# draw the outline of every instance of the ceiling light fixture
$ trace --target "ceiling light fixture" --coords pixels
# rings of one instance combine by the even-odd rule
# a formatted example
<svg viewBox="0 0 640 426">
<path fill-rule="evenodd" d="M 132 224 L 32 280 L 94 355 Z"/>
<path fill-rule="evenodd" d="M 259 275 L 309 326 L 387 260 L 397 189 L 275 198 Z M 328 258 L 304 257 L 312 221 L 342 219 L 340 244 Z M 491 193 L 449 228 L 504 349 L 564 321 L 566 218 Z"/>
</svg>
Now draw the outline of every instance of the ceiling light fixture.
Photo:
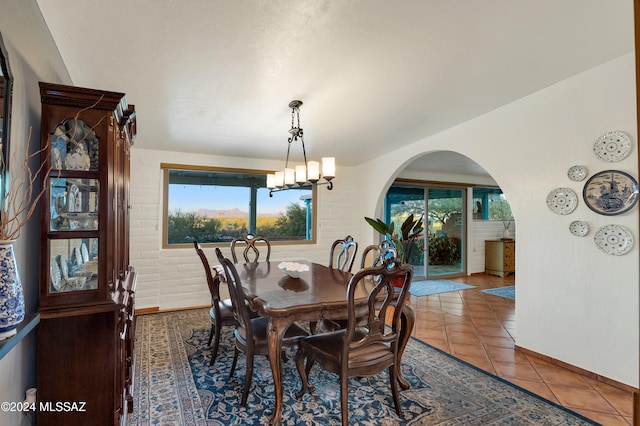
<svg viewBox="0 0 640 426">
<path fill-rule="evenodd" d="M 291 128 L 289 132 L 287 155 L 284 170 L 271 174 L 267 174 L 267 188 L 271 189 L 270 196 L 275 192 L 291 189 L 296 189 L 324 185 L 328 185 L 328 190 L 333 189 L 333 182 L 331 181 L 335 176 L 335 157 L 322 157 L 322 171 L 320 174 L 320 163 L 316 161 L 307 161 L 306 153 L 303 134 L 303 130 L 300 126 L 299 108 L 304 103 L 298 100 L 294 100 L 289 103 L 291 110 Z M 304 165 L 296 165 L 294 169 L 289 166 L 289 160 L 291 144 L 297 140 L 301 140 L 304 161 Z"/>
</svg>

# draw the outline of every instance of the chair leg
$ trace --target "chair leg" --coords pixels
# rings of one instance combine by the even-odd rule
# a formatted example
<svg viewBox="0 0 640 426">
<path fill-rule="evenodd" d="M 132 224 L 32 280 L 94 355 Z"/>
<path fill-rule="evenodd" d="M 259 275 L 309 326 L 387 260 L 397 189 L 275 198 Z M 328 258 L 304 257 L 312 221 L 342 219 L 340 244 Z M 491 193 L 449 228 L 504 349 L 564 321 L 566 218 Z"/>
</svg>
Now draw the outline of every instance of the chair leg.
<svg viewBox="0 0 640 426">
<path fill-rule="evenodd" d="M 209 345 L 211 344 L 212 338 L 214 343 L 213 346 L 211 356 L 210 366 L 213 366 L 215 362 L 219 345 L 220 339 L 221 330 L 219 329 L 222 327 L 212 325 L 212 331 L 211 329 L 212 334 L 209 339 Z"/>
<path fill-rule="evenodd" d="M 246 368 L 245 383 L 242 396 L 241 402 L 241 406 L 245 406 L 248 396 L 249 391 L 251 386 L 253 373 L 253 355 L 246 354 L 247 362 Z"/>
<path fill-rule="evenodd" d="M 214 331 L 213 331 L 216 326 L 212 323 L 211 326 L 211 331 L 209 333 L 209 341 L 207 342 L 207 346 L 210 346 L 211 344 L 211 339 L 213 339 L 213 335 Z"/>
<path fill-rule="evenodd" d="M 307 378 L 307 386 L 310 392 L 311 392 L 315 391 L 315 387 L 309 384 L 308 383 L 308 379 L 309 373 L 314 363 L 314 359 L 312 358 L 307 358 L 307 360 L 305 370 L 305 374 Z"/>
<path fill-rule="evenodd" d="M 234 349 L 234 355 L 233 359 L 232 364 L 229 375 L 229 378 L 233 377 L 233 373 L 234 373 L 238 357 L 238 350 L 236 346 Z"/>
<path fill-rule="evenodd" d="M 400 403 L 398 388 L 398 383 L 397 370 L 395 364 L 388 368 L 389 373 L 389 377 L 391 381 L 392 395 L 396 412 L 398 416 L 402 416 L 402 411 Z"/>
<path fill-rule="evenodd" d="M 295 395 L 296 399 L 300 399 L 306 392 L 308 388 L 308 375 L 305 369 L 305 361 L 306 357 L 303 350 L 298 349 L 295 360 L 296 365 L 301 381 L 301 389 Z"/>
<path fill-rule="evenodd" d="M 318 322 L 316 321 L 312 321 L 309 323 L 310 333 L 311 335 L 315 335 L 317 330 L 317 326 Z"/>
<path fill-rule="evenodd" d="M 340 390 L 341 406 L 341 410 L 342 426 L 348 426 L 348 376 L 344 374 L 340 374 Z"/>
</svg>

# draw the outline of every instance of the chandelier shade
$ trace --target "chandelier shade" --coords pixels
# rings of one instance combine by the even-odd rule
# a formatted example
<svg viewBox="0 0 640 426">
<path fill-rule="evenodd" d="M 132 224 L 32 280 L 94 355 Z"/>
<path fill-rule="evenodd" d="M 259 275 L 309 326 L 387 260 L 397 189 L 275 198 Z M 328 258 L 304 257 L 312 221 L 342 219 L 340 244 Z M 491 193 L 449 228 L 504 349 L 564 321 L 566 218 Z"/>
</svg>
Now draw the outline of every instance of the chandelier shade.
<svg viewBox="0 0 640 426">
<path fill-rule="evenodd" d="M 289 132 L 287 155 L 284 169 L 267 175 L 267 186 L 270 190 L 270 197 L 275 192 L 291 189 L 308 188 L 320 185 L 326 185 L 329 190 L 333 189 L 333 184 L 332 180 L 335 176 L 335 157 L 322 157 L 321 162 L 315 161 L 307 161 L 303 130 L 300 124 L 300 107 L 304 102 L 295 99 L 288 104 L 291 109 L 291 128 Z M 289 161 L 291 145 L 299 140 L 302 147 L 304 164 L 299 164 L 294 166 L 290 166 Z"/>
</svg>

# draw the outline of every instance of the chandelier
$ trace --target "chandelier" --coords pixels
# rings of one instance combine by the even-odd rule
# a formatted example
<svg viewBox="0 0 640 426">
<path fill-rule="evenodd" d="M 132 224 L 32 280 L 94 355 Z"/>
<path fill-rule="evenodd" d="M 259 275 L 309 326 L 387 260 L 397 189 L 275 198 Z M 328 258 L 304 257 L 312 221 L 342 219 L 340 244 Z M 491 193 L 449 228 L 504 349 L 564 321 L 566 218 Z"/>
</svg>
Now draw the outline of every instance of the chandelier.
<svg viewBox="0 0 640 426">
<path fill-rule="evenodd" d="M 289 132 L 287 155 L 284 170 L 267 175 L 267 188 L 271 189 L 270 196 L 275 192 L 291 189 L 296 189 L 324 185 L 328 185 L 328 191 L 334 187 L 331 181 L 335 176 L 335 157 L 322 157 L 322 169 L 320 172 L 320 163 L 316 161 L 307 161 L 306 153 L 303 134 L 303 130 L 300 126 L 299 108 L 304 103 L 298 100 L 294 100 L 289 103 L 291 110 L 291 128 Z M 292 143 L 299 140 L 301 142 L 304 160 L 304 164 L 295 166 L 295 168 L 289 166 L 289 158 Z"/>
</svg>

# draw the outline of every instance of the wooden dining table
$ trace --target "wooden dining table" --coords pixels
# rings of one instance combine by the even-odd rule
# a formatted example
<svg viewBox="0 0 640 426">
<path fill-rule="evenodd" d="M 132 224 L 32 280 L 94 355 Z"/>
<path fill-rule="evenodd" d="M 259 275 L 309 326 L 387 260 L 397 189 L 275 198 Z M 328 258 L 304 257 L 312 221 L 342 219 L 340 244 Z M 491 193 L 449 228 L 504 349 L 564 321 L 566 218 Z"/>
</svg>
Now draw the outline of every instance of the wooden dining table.
<svg viewBox="0 0 640 426">
<path fill-rule="evenodd" d="M 271 421 L 271 425 L 279 425 L 282 416 L 283 388 L 281 359 L 282 339 L 289 326 L 295 321 L 319 321 L 323 319 L 347 319 L 346 291 L 352 274 L 323 265 L 306 261 L 295 261 L 309 266 L 309 271 L 302 274 L 300 278 L 292 278 L 278 268 L 279 261 L 240 264 L 237 267 L 247 299 L 252 309 L 268 319 L 268 342 L 269 360 L 273 375 L 275 394 L 275 408 Z M 415 324 L 415 314 L 409 305 L 404 304 L 402 316 L 399 351 L 400 360 Z M 356 293 L 356 307 L 366 311 L 366 288 Z M 399 383 L 403 389 L 409 389 L 409 384 L 401 374 L 400 362 L 397 366 Z"/>
</svg>

